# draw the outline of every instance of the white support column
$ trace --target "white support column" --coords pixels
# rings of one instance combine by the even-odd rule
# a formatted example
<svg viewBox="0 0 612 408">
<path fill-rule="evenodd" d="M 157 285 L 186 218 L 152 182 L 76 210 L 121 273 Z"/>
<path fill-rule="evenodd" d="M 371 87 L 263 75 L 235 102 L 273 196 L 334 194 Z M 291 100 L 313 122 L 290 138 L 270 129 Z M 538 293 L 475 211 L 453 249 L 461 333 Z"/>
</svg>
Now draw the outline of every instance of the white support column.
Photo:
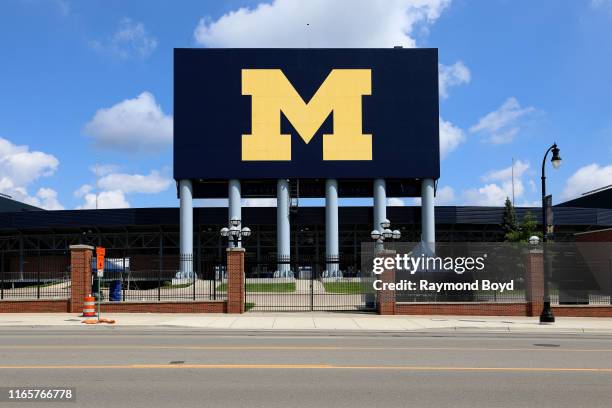
<svg viewBox="0 0 612 408">
<path fill-rule="evenodd" d="M 293 275 L 290 270 L 290 264 L 288 263 L 290 259 L 290 217 L 289 208 L 290 202 L 289 183 L 287 179 L 277 179 L 277 254 L 278 260 L 276 276 L 285 278 L 294 276 Z"/>
<path fill-rule="evenodd" d="M 386 213 L 387 208 L 386 195 L 386 183 L 384 179 L 375 179 L 373 186 L 373 229 L 378 231 L 382 233 L 381 222 L 387 218 Z M 383 245 L 382 241 L 376 243 L 376 250 L 379 251 L 383 249 Z"/>
<path fill-rule="evenodd" d="M 328 259 L 327 266 L 327 277 L 340 277 L 339 264 L 339 238 L 338 215 L 338 184 L 336 179 L 328 179 L 326 182 L 326 258 Z M 331 261 L 335 259 L 335 263 Z"/>
<path fill-rule="evenodd" d="M 434 179 L 423 179 L 421 187 L 422 234 L 421 238 L 423 243 L 426 244 L 431 252 L 435 253 L 435 217 L 434 194 Z"/>
<path fill-rule="evenodd" d="M 228 183 L 228 225 L 231 218 L 236 218 L 242 221 L 241 214 L 241 185 L 239 180 L 235 179 L 230 179 Z M 228 241 L 228 247 L 234 247 L 233 240 L 230 238 Z M 241 247 L 241 243 L 239 242 L 237 247 Z M 237 227 L 241 228 L 241 224 Z"/>
<path fill-rule="evenodd" d="M 192 184 L 191 180 L 179 180 L 179 187 L 180 209 L 180 255 L 181 259 L 180 270 L 181 278 L 185 279 L 190 278 L 193 270 L 193 197 Z"/>
</svg>

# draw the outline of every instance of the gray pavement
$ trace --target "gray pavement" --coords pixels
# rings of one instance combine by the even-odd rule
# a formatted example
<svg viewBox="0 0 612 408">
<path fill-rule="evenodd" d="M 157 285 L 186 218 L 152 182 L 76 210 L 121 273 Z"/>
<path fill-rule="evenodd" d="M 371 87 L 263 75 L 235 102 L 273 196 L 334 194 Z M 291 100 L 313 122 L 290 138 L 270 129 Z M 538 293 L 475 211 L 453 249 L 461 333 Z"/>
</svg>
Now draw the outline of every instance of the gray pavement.
<svg viewBox="0 0 612 408">
<path fill-rule="evenodd" d="M 135 326 L 58 327 L 47 328 L 3 327 L 0 331 L 0 383 L 4 386 L 54 386 L 75 387 L 77 396 L 76 406 L 122 407 L 330 407 L 556 407 L 609 407 L 612 378 L 612 336 L 603 334 L 517 333 L 410 332 L 296 331 L 253 331 L 139 327 Z M 18 403 L 5 406 L 75 406 L 63 404 Z"/>
<path fill-rule="evenodd" d="M 118 326 L 149 326 L 182 327 L 216 330 L 250 330 L 273 331 L 284 330 L 307 331 L 320 331 L 339 330 L 405 332 L 438 330 L 467 331 L 531 332 L 536 333 L 612 333 L 612 318 L 579 318 L 559 317 L 554 325 L 540 325 L 537 317 L 475 316 L 382 316 L 366 313 L 315 312 L 293 313 L 278 313 L 252 312 L 240 315 L 218 314 L 131 313 L 116 313 L 102 314 L 106 318 L 115 319 Z M 0 327 L 21 326 L 39 327 L 44 326 L 83 326 L 82 321 L 78 314 L 60 313 L 14 313 L 0 315 Z"/>
</svg>

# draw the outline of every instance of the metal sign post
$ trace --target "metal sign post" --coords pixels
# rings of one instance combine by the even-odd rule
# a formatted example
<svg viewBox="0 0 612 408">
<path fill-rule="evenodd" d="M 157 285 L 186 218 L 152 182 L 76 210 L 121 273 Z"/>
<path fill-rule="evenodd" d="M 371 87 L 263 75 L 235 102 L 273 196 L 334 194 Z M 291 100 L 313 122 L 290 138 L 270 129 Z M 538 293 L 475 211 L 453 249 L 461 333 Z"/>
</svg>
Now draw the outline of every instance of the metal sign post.
<svg viewBox="0 0 612 408">
<path fill-rule="evenodd" d="M 554 235 L 554 219 L 552 203 L 552 195 L 548 195 L 544 197 L 544 202 L 546 209 L 546 220 L 543 221 L 546 222 L 546 230 L 547 238 L 552 239 Z"/>
<path fill-rule="evenodd" d="M 105 248 L 101 247 L 96 247 L 96 264 L 98 285 L 97 308 L 97 313 L 98 323 L 100 320 L 100 315 L 101 289 L 101 277 L 103 277 L 104 269 Z"/>
</svg>

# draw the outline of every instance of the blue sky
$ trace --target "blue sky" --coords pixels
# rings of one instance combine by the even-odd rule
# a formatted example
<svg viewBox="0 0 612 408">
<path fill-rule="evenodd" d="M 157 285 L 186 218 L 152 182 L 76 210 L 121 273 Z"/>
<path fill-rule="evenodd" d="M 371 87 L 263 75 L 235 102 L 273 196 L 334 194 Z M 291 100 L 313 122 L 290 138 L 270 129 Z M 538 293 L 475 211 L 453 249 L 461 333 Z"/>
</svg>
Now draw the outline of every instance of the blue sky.
<svg viewBox="0 0 612 408">
<path fill-rule="evenodd" d="M 0 192 L 49 209 L 93 207 L 97 190 L 99 207 L 177 206 L 171 170 L 172 86 L 172 51 L 173 47 L 258 46 L 390 47 L 397 45 L 439 48 L 442 91 L 440 106 L 443 161 L 438 189 L 438 204 L 502 205 L 504 197 L 511 194 L 510 166 L 514 157 L 516 204 L 538 205 L 539 168 L 544 150 L 555 140 L 559 145 L 564 162 L 557 172 L 548 167 L 549 188 L 557 202 L 612 182 L 612 80 L 612 0 L 475 1 L 459 0 L 335 1 L 314 0 L 307 2 L 284 0 L 266 3 L 243 1 L 136 1 L 4 0 L 0 6 Z M 414 204 L 414 199 L 392 199 L 391 204 Z M 98 188 L 93 170 L 97 163 Z M 351 199 L 346 204 L 362 203 Z"/>
</svg>

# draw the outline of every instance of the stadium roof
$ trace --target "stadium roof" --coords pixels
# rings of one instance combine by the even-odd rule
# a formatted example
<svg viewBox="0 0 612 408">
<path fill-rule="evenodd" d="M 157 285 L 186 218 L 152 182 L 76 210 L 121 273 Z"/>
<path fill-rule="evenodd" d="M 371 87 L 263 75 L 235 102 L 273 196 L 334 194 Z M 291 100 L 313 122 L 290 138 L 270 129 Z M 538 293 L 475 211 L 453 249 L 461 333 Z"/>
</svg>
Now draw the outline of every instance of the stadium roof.
<svg viewBox="0 0 612 408">
<path fill-rule="evenodd" d="M 6 212 L 29 211 L 39 211 L 43 210 L 43 209 L 27 204 L 15 200 L 10 197 L 0 193 L 0 212 Z"/>
<path fill-rule="evenodd" d="M 573 207 L 596 208 L 603 208 L 612 209 L 612 184 L 604 187 L 588 192 L 577 198 L 558 204 L 557 207 Z"/>
</svg>

